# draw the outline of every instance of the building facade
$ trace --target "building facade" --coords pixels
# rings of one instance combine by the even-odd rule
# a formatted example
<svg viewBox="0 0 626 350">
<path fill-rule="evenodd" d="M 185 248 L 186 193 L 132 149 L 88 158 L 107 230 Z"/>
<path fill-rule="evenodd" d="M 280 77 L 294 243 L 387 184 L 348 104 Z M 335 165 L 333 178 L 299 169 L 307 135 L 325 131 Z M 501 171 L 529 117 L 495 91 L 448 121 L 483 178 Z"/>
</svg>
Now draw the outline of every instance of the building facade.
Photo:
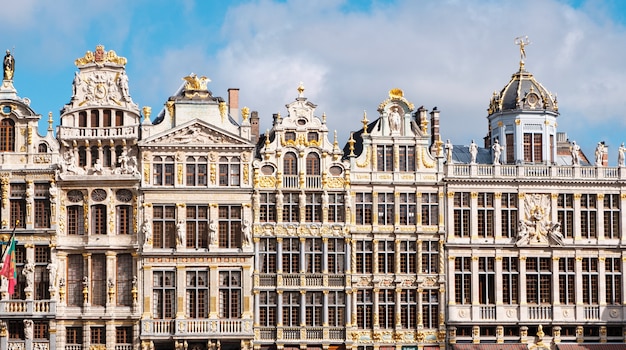
<svg viewBox="0 0 626 350">
<path fill-rule="evenodd" d="M 63 107 L 55 136 L 51 114 L 46 136 L 36 132 L 40 117 L 14 89 L 13 58 L 8 52 L 0 94 L 0 237 L 6 245 L 16 232 L 16 289 L 10 294 L 7 275 L 0 286 L 0 348 L 15 350 L 160 350 L 311 349 L 338 350 L 489 349 L 598 348 L 608 342 L 625 349 L 624 268 L 626 181 L 623 147 L 616 167 L 607 166 L 606 145 L 599 143 L 591 160 L 557 128 L 558 102 L 526 69 L 523 61 L 504 88 L 491 97 L 483 146 L 442 142 L 438 109 L 415 108 L 400 89 L 391 89 L 370 121 L 365 113 L 343 147 L 329 130 L 326 115 L 319 116 L 301 84 L 285 115 L 274 114 L 271 128 L 260 134 L 258 114 L 239 104 L 239 89 L 228 89 L 226 99 L 212 94 L 206 76 L 188 75 L 156 116 L 131 99 L 125 58 L 101 46 L 77 59 L 70 102 Z"/>
</svg>

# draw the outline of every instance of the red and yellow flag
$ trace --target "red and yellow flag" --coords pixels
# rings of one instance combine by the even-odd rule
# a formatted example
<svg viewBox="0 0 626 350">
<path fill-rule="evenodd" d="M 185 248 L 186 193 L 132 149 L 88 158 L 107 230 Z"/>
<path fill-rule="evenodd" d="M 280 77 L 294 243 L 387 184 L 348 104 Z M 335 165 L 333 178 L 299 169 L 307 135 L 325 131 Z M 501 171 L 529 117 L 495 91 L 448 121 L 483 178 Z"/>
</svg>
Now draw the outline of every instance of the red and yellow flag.
<svg viewBox="0 0 626 350">
<path fill-rule="evenodd" d="M 8 291 L 9 295 L 13 295 L 15 287 L 17 283 L 16 258 L 15 255 L 15 235 L 12 235 L 9 245 L 4 255 L 3 266 L 0 272 L 0 276 L 5 276 L 8 280 Z"/>
</svg>

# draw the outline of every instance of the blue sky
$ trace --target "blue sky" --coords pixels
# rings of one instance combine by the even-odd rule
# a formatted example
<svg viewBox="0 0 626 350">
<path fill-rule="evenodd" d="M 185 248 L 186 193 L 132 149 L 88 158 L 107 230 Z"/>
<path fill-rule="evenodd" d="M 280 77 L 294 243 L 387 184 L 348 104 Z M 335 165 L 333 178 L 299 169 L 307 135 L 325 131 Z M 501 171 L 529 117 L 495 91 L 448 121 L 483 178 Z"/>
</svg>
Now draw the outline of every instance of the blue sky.
<svg viewBox="0 0 626 350">
<path fill-rule="evenodd" d="M 182 83 L 182 77 L 192 72 L 210 77 L 213 95 L 225 97 L 227 88 L 240 88 L 240 105 L 259 111 L 262 131 L 270 127 L 272 113 L 286 113 L 285 105 L 296 97 L 299 81 L 304 82 L 306 98 L 317 105 L 317 115 L 327 114 L 328 128 L 337 130 L 340 144 L 346 143 L 350 130 L 360 129 L 363 110 L 373 120 L 378 105 L 392 88 L 403 88 L 406 98 L 417 106 L 441 109 L 441 134 L 456 144 L 468 144 L 473 139 L 481 140 L 487 131 L 486 110 L 493 91 L 502 89 L 518 67 L 519 51 L 513 43 L 515 36 L 528 35 L 532 43 L 527 48 L 526 68 L 549 90 L 558 96 L 560 111 L 558 128 L 578 143 L 591 155 L 598 140 L 609 144 L 610 163 L 614 165 L 618 146 L 626 140 L 626 1 L 546 0 L 511 1 L 479 0 L 383 0 L 360 1 L 339 0 L 227 1 L 109 0 L 105 2 L 23 0 L 3 7 L 3 34 L 0 38 L 0 49 L 13 49 L 16 62 L 15 85 L 20 96 L 30 98 L 33 109 L 43 116 L 40 131 L 45 132 L 48 111 L 58 120 L 59 111 L 70 99 L 76 59 L 99 44 L 128 59 L 127 69 L 132 99 L 141 106 L 151 105 L 154 116 Z"/>
</svg>

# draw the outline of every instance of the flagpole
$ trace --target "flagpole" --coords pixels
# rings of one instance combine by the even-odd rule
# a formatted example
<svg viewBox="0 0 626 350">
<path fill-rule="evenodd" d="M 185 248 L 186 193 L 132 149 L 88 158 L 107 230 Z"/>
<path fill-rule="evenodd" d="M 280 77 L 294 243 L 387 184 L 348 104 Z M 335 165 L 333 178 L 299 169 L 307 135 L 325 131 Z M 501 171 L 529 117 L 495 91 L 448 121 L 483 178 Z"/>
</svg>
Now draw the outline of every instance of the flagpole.
<svg viewBox="0 0 626 350">
<path fill-rule="evenodd" d="M 5 257 L 6 253 L 10 247 L 10 245 L 13 240 L 15 236 L 16 227 L 19 225 L 19 220 L 16 220 L 16 222 L 14 226 L 10 237 L 8 241 L 7 242 L 7 247 L 3 250 L 2 255 L 0 259 L 1 262 L 4 262 Z"/>
</svg>

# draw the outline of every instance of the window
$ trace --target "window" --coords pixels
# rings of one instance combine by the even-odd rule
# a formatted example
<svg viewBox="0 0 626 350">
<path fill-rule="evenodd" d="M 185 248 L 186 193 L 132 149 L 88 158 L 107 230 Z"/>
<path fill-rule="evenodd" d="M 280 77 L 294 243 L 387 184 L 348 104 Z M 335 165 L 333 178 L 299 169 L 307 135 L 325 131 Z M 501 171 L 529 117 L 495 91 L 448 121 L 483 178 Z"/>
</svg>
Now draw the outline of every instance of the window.
<svg viewBox="0 0 626 350">
<path fill-rule="evenodd" d="M 454 193 L 454 235 L 457 237 L 470 237 L 470 193 L 464 192 Z"/>
<path fill-rule="evenodd" d="M 416 223 L 415 212 L 416 214 L 416 197 L 414 193 L 399 193 L 399 215 L 400 225 L 415 225 Z"/>
<path fill-rule="evenodd" d="M 276 222 L 276 195 L 273 193 L 260 193 L 259 196 L 260 205 L 259 206 L 259 216 L 260 222 Z"/>
<path fill-rule="evenodd" d="M 91 258 L 91 284 L 89 294 L 91 298 L 91 304 L 94 306 L 105 306 L 107 298 L 106 267 L 106 258 L 104 254 L 93 254 Z"/>
<path fill-rule="evenodd" d="M 14 293 L 11 295 L 11 299 L 16 300 L 25 300 L 26 298 L 25 292 L 24 290 L 26 286 L 26 279 L 23 274 L 23 270 L 26 263 L 26 249 L 24 245 L 19 245 L 15 247 L 16 272 L 17 276 L 17 281 L 16 285 L 14 289 Z"/>
<path fill-rule="evenodd" d="M 582 259 L 582 281 L 583 303 L 589 305 L 598 305 L 598 296 L 599 292 L 598 283 L 598 258 L 592 258 L 586 257 Z"/>
<path fill-rule="evenodd" d="M 208 271 L 186 271 L 186 317 L 194 319 L 201 318 L 207 318 L 209 311 L 209 288 Z"/>
<path fill-rule="evenodd" d="M 603 210 L 604 220 L 604 237 L 608 239 L 615 238 L 620 238 L 620 201 L 619 194 L 606 194 L 603 200 L 604 206 Z"/>
<path fill-rule="evenodd" d="M 87 148 L 84 146 L 80 146 L 78 149 L 78 163 L 79 167 L 85 167 L 87 164 Z"/>
<path fill-rule="evenodd" d="M 471 304 L 471 257 L 456 257 L 455 260 L 455 302 L 458 304 L 468 305 Z"/>
<path fill-rule="evenodd" d="M 132 213 L 130 205 L 117 205 L 116 208 L 116 223 L 117 227 L 116 228 L 117 234 L 131 234 L 131 227 Z"/>
<path fill-rule="evenodd" d="M 373 327 L 373 305 L 372 290 L 366 289 L 362 289 L 356 291 L 357 324 L 357 327 L 361 329 L 369 329 Z"/>
<path fill-rule="evenodd" d="M 97 110 L 91 110 L 90 116 L 91 116 L 90 122 L 92 123 L 89 125 L 93 128 L 94 127 L 99 127 L 99 111 Z"/>
<path fill-rule="evenodd" d="M 176 207 L 173 205 L 153 205 L 153 248 L 174 248 L 176 245 Z"/>
<path fill-rule="evenodd" d="M 399 146 L 399 171 L 415 171 L 416 167 L 415 146 Z"/>
<path fill-rule="evenodd" d="M 581 215 L 581 235 L 583 239 L 597 238 L 596 223 L 597 225 L 597 199 L 595 194 L 582 194 L 580 199 L 581 209 L 580 213 Z"/>
<path fill-rule="evenodd" d="M 478 235 L 483 238 L 490 238 L 494 237 L 494 214 L 493 193 L 478 193 Z"/>
<path fill-rule="evenodd" d="M 561 224 L 561 231 L 565 238 L 573 238 L 573 219 L 574 217 L 573 194 L 558 194 L 557 201 L 557 219 Z"/>
<path fill-rule="evenodd" d="M 300 326 L 300 292 L 292 292 L 284 291 L 283 294 L 282 312 L 283 320 L 283 326 L 289 327 L 293 327 Z"/>
<path fill-rule="evenodd" d="M 571 305 L 575 304 L 575 293 L 576 287 L 575 280 L 576 276 L 575 267 L 575 258 L 560 257 L 559 262 L 559 300 L 561 304 L 566 305 Z"/>
<path fill-rule="evenodd" d="M 6 118 L 0 122 L 0 152 L 11 152 L 15 151 L 15 124 L 13 120 Z"/>
<path fill-rule="evenodd" d="M 209 227 L 208 212 L 209 214 L 208 206 L 194 205 L 186 205 L 186 248 L 208 248 L 209 242 L 209 232 L 208 234 Z"/>
<path fill-rule="evenodd" d="M 83 268 L 83 262 L 84 264 L 83 256 L 79 254 L 68 255 L 67 264 L 67 279 L 66 283 L 67 293 L 67 306 L 82 306 L 83 304 L 82 285 L 84 273 Z"/>
<path fill-rule="evenodd" d="M 343 222 L 345 221 L 345 201 L 343 193 L 328 193 L 328 222 L 334 223 Z"/>
<path fill-rule="evenodd" d="M 293 131 L 286 131 L 284 134 L 285 141 L 295 141 L 296 139 L 296 133 Z"/>
<path fill-rule="evenodd" d="M 118 126 L 123 126 L 124 124 L 124 112 L 122 111 L 116 111 L 115 114 L 115 125 Z"/>
<path fill-rule="evenodd" d="M 393 145 L 377 145 L 377 171 L 393 171 Z"/>
<path fill-rule="evenodd" d="M 394 299 L 395 293 L 395 289 L 380 289 L 378 293 L 378 306 L 379 326 L 382 328 L 393 328 L 395 325 L 395 309 L 394 307 L 395 303 Z"/>
<path fill-rule="evenodd" d="M 372 193 L 356 193 L 355 206 L 355 220 L 357 225 L 368 225 L 372 224 L 372 212 L 373 206 L 372 197 Z"/>
<path fill-rule="evenodd" d="M 50 228 L 50 217 L 51 213 L 50 208 L 49 191 L 49 187 L 50 187 L 48 183 L 34 183 L 34 212 L 35 216 L 34 224 L 35 228 Z"/>
<path fill-rule="evenodd" d="M 106 344 L 106 334 L 105 327 L 99 326 L 91 326 L 90 329 L 90 340 L 91 344 Z"/>
<path fill-rule="evenodd" d="M 116 277 L 116 291 L 117 305 L 122 306 L 132 306 L 132 300 L 133 276 L 133 258 L 131 254 L 117 254 Z"/>
<path fill-rule="evenodd" d="M 26 185 L 25 183 L 10 183 L 10 227 L 25 228 L 26 226 Z"/>
<path fill-rule="evenodd" d="M 439 303 L 438 298 L 439 294 L 439 290 L 435 289 L 424 289 L 422 293 L 422 314 L 423 324 L 424 328 L 429 328 L 431 329 L 438 328 L 439 320 Z"/>
<path fill-rule="evenodd" d="M 526 268 L 527 274 L 526 278 L 527 302 L 530 304 L 546 304 L 551 303 L 551 292 L 552 288 L 551 275 L 551 258 L 528 257 L 526 261 Z"/>
<path fill-rule="evenodd" d="M 38 340 L 49 340 L 49 325 L 48 321 L 37 320 L 33 320 L 33 339 Z"/>
<path fill-rule="evenodd" d="M 306 300 L 305 309 L 306 326 L 314 326 L 321 327 L 322 325 L 323 296 L 322 292 L 314 292 L 308 291 L 305 296 L 305 302 Z"/>
<path fill-rule="evenodd" d="M 605 259 L 606 297 L 606 303 L 610 305 L 621 305 L 622 301 L 622 289 L 621 266 L 621 259 L 618 257 L 608 257 Z"/>
<path fill-rule="evenodd" d="M 321 172 L 320 171 L 320 159 L 318 154 L 314 153 L 308 153 L 306 159 L 306 175 L 311 176 L 320 176 Z"/>
<path fill-rule="evenodd" d="M 111 147 L 109 146 L 104 146 L 103 149 L 103 166 L 106 167 L 111 167 L 112 163 L 111 151 Z"/>
<path fill-rule="evenodd" d="M 299 197 L 298 193 L 283 193 L 283 222 L 299 222 L 299 214 L 300 210 L 299 201 Z"/>
<path fill-rule="evenodd" d="M 495 259 L 492 257 L 479 257 L 478 264 L 479 269 L 478 274 L 478 281 L 479 303 L 483 305 L 491 305 L 495 304 Z"/>
<path fill-rule="evenodd" d="M 502 259 L 503 287 L 502 285 L 503 300 L 504 304 L 518 304 L 519 298 L 519 262 L 517 257 L 503 257 Z"/>
<path fill-rule="evenodd" d="M 49 246 L 36 245 L 34 248 L 35 252 L 35 260 L 34 283 L 34 294 L 35 300 L 46 300 L 50 299 L 49 288 L 49 272 L 47 268 L 50 261 L 50 250 Z"/>
<path fill-rule="evenodd" d="M 320 223 L 322 220 L 322 193 L 306 193 L 305 218 L 307 222 L 315 222 Z"/>
<path fill-rule="evenodd" d="M 317 132 L 308 132 L 307 135 L 307 141 L 312 142 L 310 141 L 318 142 L 319 140 L 319 136 Z"/>
<path fill-rule="evenodd" d="M 87 116 L 85 111 L 81 111 L 83 112 L 79 112 L 78 126 L 81 127 L 87 127 Z"/>
<path fill-rule="evenodd" d="M 277 255 L 276 238 L 260 238 L 259 245 L 259 259 L 260 273 L 277 273 Z"/>
<path fill-rule="evenodd" d="M 221 157 L 219 161 L 219 186 L 240 186 L 240 159 L 237 157 L 227 158 L 229 157 Z"/>
<path fill-rule="evenodd" d="M 219 274 L 219 309 L 220 311 L 219 316 L 222 318 L 239 318 L 241 315 L 241 301 L 242 295 L 241 276 L 241 272 L 237 271 L 221 271 Z"/>
<path fill-rule="evenodd" d="M 403 289 L 400 293 L 400 302 L 399 300 L 401 318 L 400 318 L 402 327 L 406 329 L 415 329 L 417 326 L 417 309 L 418 305 L 417 300 L 417 291 L 413 289 Z"/>
<path fill-rule="evenodd" d="M 91 234 L 100 235 L 107 235 L 107 210 L 106 205 L 99 204 L 91 206 Z"/>
<path fill-rule="evenodd" d="M 91 164 L 89 165 L 93 166 L 96 163 L 99 158 L 99 151 L 97 146 L 92 146 L 90 149 L 91 160 Z"/>
<path fill-rule="evenodd" d="M 422 272 L 428 274 L 437 274 L 439 271 L 439 262 L 438 241 L 423 241 L 421 254 Z"/>
<path fill-rule="evenodd" d="M 396 273 L 394 268 L 395 264 L 395 253 L 394 241 L 378 241 L 378 273 L 392 274 Z"/>
<path fill-rule="evenodd" d="M 82 327 L 67 327 L 66 330 L 66 343 L 69 344 L 82 344 L 83 342 L 83 331 Z"/>
<path fill-rule="evenodd" d="M 283 273 L 299 273 L 299 260 L 300 244 L 299 239 L 295 238 L 283 238 L 282 257 L 282 269 Z"/>
<path fill-rule="evenodd" d="M 162 157 L 155 157 L 153 160 L 153 184 L 159 186 L 174 186 L 174 158 L 170 156 L 164 158 Z M 118 158 L 119 161 L 119 155 Z"/>
<path fill-rule="evenodd" d="M 284 175 L 298 175 L 297 158 L 295 154 L 291 152 L 289 152 L 284 155 L 283 160 L 283 171 Z"/>
<path fill-rule="evenodd" d="M 272 291 L 259 291 L 259 326 L 264 327 L 269 327 L 276 326 L 277 322 L 277 296 L 276 292 Z"/>
<path fill-rule="evenodd" d="M 423 193 L 421 199 L 422 200 L 421 207 L 421 214 L 422 212 L 421 223 L 423 225 L 438 225 L 438 219 L 439 215 L 438 206 L 438 197 L 437 193 Z"/>
<path fill-rule="evenodd" d="M 505 136 L 506 143 L 505 147 L 506 157 L 506 163 L 508 164 L 512 164 L 515 162 L 515 158 L 514 154 L 515 150 L 514 138 L 514 134 L 510 133 L 511 134 L 507 133 Z"/>
<path fill-rule="evenodd" d="M 345 293 L 342 291 L 328 291 L 328 309 L 329 327 L 345 327 L 345 308 L 346 302 Z"/>
<path fill-rule="evenodd" d="M 401 241 L 399 255 L 400 253 L 400 273 L 409 274 L 414 274 L 416 271 L 417 252 L 416 247 L 416 241 Z"/>
<path fill-rule="evenodd" d="M 188 157 L 186 161 L 186 186 L 207 186 L 207 157 L 198 157 L 197 159 L 193 157 Z"/>
<path fill-rule="evenodd" d="M 84 210 L 82 205 L 73 205 L 67 207 L 67 235 L 84 235 Z"/>
<path fill-rule="evenodd" d="M 356 241 L 356 269 L 355 273 L 360 274 L 369 274 L 373 272 L 373 258 L 372 241 Z"/>
<path fill-rule="evenodd" d="M 48 151 L 48 145 L 45 143 L 40 143 L 38 146 L 38 153 L 47 153 Z"/>
<path fill-rule="evenodd" d="M 242 221 L 241 214 L 241 206 L 233 205 L 223 205 L 218 207 L 218 213 L 219 217 L 218 221 L 219 229 L 219 247 L 224 248 L 240 248 L 242 243 L 241 240 L 242 232 L 241 225 Z"/>
<path fill-rule="evenodd" d="M 176 289 L 176 280 L 175 271 L 153 271 L 153 282 L 152 291 L 153 295 L 152 304 L 153 319 L 172 319 L 175 315 Z"/>
<path fill-rule="evenodd" d="M 306 238 L 305 243 L 305 255 L 306 273 L 322 273 L 322 259 L 323 255 L 322 242 L 321 238 Z"/>
<path fill-rule="evenodd" d="M 104 110 L 103 113 L 103 126 L 106 127 L 110 127 L 112 126 L 111 111 L 112 110 Z"/>
<path fill-rule="evenodd" d="M 543 135 L 539 133 L 524 133 L 524 142 L 523 146 L 524 152 L 524 161 L 531 163 L 539 163 L 543 162 L 542 153 L 542 139 Z"/>
<path fill-rule="evenodd" d="M 132 326 L 120 326 L 116 327 L 116 344 L 119 345 L 131 345 L 133 342 L 133 331 Z"/>
<path fill-rule="evenodd" d="M 502 237 L 513 238 L 517 236 L 518 210 L 517 211 L 518 201 L 518 197 L 516 193 L 503 193 L 501 196 L 501 217 Z"/>
<path fill-rule="evenodd" d="M 340 238 L 328 238 L 328 250 L 327 254 L 328 268 L 328 274 L 341 274 L 345 273 L 345 246 L 344 239 Z"/>
<path fill-rule="evenodd" d="M 395 202 L 393 193 L 380 193 L 378 196 L 378 225 L 394 225 L 394 212 Z"/>
</svg>

